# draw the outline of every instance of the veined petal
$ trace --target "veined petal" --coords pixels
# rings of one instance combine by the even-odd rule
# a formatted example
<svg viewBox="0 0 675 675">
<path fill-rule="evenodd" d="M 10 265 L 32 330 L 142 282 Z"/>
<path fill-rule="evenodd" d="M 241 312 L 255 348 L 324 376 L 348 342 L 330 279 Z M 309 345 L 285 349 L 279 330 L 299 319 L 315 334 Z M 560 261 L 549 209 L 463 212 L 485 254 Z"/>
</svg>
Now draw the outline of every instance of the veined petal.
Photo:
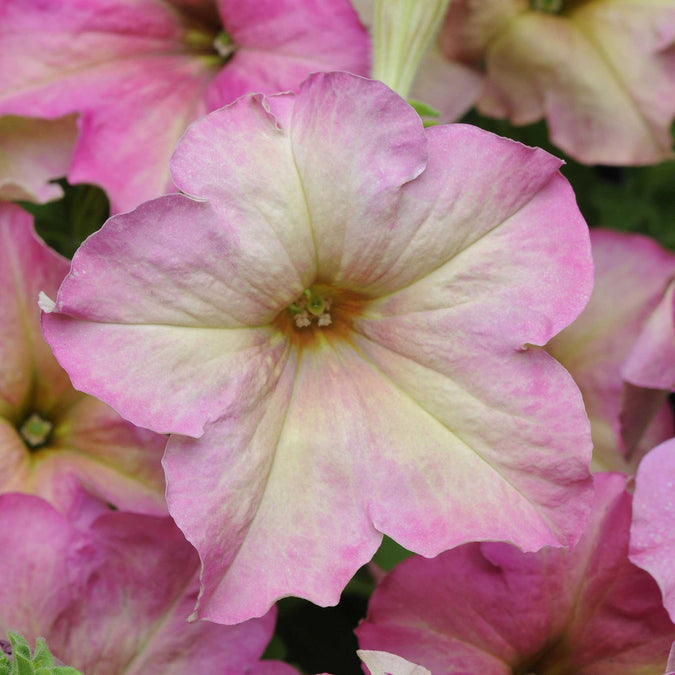
<svg viewBox="0 0 675 675">
<path fill-rule="evenodd" d="M 265 98 L 259 95 L 251 95 L 237 101 L 225 109 L 215 112 L 190 126 L 173 156 L 171 164 L 174 181 L 180 189 L 201 199 L 206 199 L 232 234 L 240 260 L 237 268 L 254 284 L 267 283 L 270 289 L 279 288 L 291 294 L 282 298 L 280 307 L 293 301 L 316 276 L 316 258 L 311 223 L 291 147 L 288 128 L 293 96 L 283 95 Z M 277 269 L 287 277 L 281 278 Z"/>
<path fill-rule="evenodd" d="M 54 656 L 84 671 L 105 675 L 154 675 L 193 672 L 221 672 L 231 675 L 246 672 L 258 660 L 273 630 L 274 614 L 230 628 L 203 622 L 190 625 L 185 622 L 198 593 L 198 558 L 170 519 L 111 512 L 97 519 L 88 529 L 80 530 L 40 499 L 26 495 L 1 495 L 0 500 L 0 545 L 13 553 L 4 557 L 0 567 L 5 582 L 0 589 L 0 634 L 19 632 L 31 642 L 39 635 L 45 638 Z M 280 663 L 278 673 L 287 673 L 287 667 Z"/>
<path fill-rule="evenodd" d="M 333 74 L 317 73 L 303 83 L 293 109 L 291 136 L 293 153 L 302 184 L 313 232 L 317 255 L 318 274 L 321 280 L 360 290 L 364 289 L 363 277 L 386 265 L 400 253 L 401 243 L 396 234 L 397 207 L 403 185 L 419 176 L 426 166 L 426 142 L 421 120 L 415 111 L 400 98 L 393 98 L 391 90 L 379 82 L 368 83 L 368 96 L 362 80 L 339 73 Z"/>
<path fill-rule="evenodd" d="M 61 363 L 70 372 L 74 385 L 84 391 L 95 391 L 129 421 L 161 433 L 179 433 L 200 437 L 205 423 L 216 419 L 224 413 L 233 414 L 242 407 L 247 407 L 247 396 L 255 395 L 275 381 L 287 358 L 288 347 L 282 337 L 271 327 L 225 329 L 173 326 L 169 325 L 100 323 L 74 320 L 66 315 L 55 314 L 43 316 L 45 334 Z M 188 387 L 184 384 L 196 378 L 201 387 Z M 115 358 L 101 359 L 101 353 L 115 354 Z"/>
<path fill-rule="evenodd" d="M 188 538 L 200 552 L 204 567 L 199 616 L 229 624 L 263 612 L 276 599 L 291 592 L 323 605 L 336 602 L 349 577 L 374 554 L 383 531 L 405 546 L 429 555 L 478 537 L 507 539 L 531 550 L 545 543 L 556 545 L 574 538 L 588 511 L 588 489 L 584 461 L 567 463 L 551 451 L 550 437 L 530 438 L 547 450 L 521 464 L 502 469 L 494 458 L 485 459 L 473 436 L 474 447 L 405 388 L 353 347 L 338 342 L 302 352 L 297 365 L 290 359 L 274 393 L 253 403 L 247 415 L 216 422 L 199 440 L 172 438 L 165 460 L 170 508 Z M 502 428 L 504 417 L 488 422 L 484 410 L 469 410 L 464 414 L 489 428 Z M 532 475 L 532 465 L 542 462 L 539 475 Z M 551 437 L 566 432 L 562 428 L 549 431 Z M 229 533 L 221 531 L 222 522 L 229 522 Z M 505 454 L 516 464 L 512 447 Z M 435 400 L 441 399 L 435 383 Z M 403 370 L 395 361 L 393 370 Z"/>
<path fill-rule="evenodd" d="M 362 648 L 388 650 L 438 673 L 508 675 L 514 672 L 566 672 L 593 675 L 661 672 L 675 629 L 664 611 L 654 581 L 628 561 L 628 532 L 630 521 L 630 497 L 625 490 L 625 478 L 617 474 L 596 474 L 596 493 L 591 518 L 579 542 L 569 551 L 546 549 L 529 555 L 503 543 L 468 544 L 429 560 L 415 556 L 402 562 L 382 581 L 370 599 L 368 617 L 356 630 Z"/>
<path fill-rule="evenodd" d="M 541 302 L 558 294 L 553 276 L 544 269 L 552 264 L 556 275 L 564 275 L 564 288 L 569 290 L 572 278 L 577 282 L 573 305 L 568 308 L 558 307 L 557 331 L 580 313 L 589 295 L 591 267 L 587 228 L 576 206 L 571 190 L 559 176 L 560 161 L 539 149 L 530 148 L 465 125 L 451 125 L 427 129 L 429 160 L 426 170 L 415 180 L 404 187 L 397 212 L 377 229 L 387 248 L 376 266 L 362 255 L 351 266 L 359 271 L 358 282 L 373 296 L 392 294 L 409 286 L 418 309 L 436 306 L 437 297 L 424 298 L 413 284 L 446 265 L 461 275 L 463 261 L 459 255 L 478 256 L 499 245 L 508 245 L 511 255 L 526 255 L 515 250 L 524 246 L 526 251 L 546 247 L 547 255 L 532 263 L 539 272 L 537 288 L 541 287 Z M 467 279 L 461 288 L 481 282 L 480 275 L 489 277 L 492 264 L 509 265 L 497 251 L 482 258 L 485 268 L 474 273 L 475 280 Z M 447 293 L 453 290 L 440 286 L 438 292 Z M 475 255 L 470 250 L 473 245 L 479 246 Z M 349 268 L 343 275 L 351 281 Z M 542 226 L 542 217 L 548 208 L 548 213 Z"/>
</svg>

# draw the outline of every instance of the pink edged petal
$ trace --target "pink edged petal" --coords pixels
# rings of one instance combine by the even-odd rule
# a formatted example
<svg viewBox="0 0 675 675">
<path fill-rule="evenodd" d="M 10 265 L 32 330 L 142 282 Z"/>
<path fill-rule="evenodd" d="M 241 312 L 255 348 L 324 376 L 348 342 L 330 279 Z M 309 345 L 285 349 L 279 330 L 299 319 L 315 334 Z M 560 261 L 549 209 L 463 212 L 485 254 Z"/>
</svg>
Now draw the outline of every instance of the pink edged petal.
<svg viewBox="0 0 675 675">
<path fill-rule="evenodd" d="M 610 468 L 633 472 L 638 458 L 655 445 L 672 436 L 674 432 L 671 411 L 648 392 L 623 383 L 626 364 L 632 353 L 641 354 L 634 347 L 650 316 L 657 308 L 670 281 L 675 275 L 675 256 L 647 237 L 600 229 L 591 229 L 592 250 L 595 267 L 595 283 L 593 293 L 587 307 L 571 326 L 552 339 L 546 349 L 568 369 L 581 389 L 591 424 L 594 446 L 594 463 L 597 468 Z M 633 454 L 629 464 L 621 451 L 622 446 Z M 648 351 L 651 359 L 658 354 Z"/>
<path fill-rule="evenodd" d="M 399 564 L 382 582 L 371 597 L 367 620 L 356 630 L 361 648 L 389 650 L 436 673 L 506 675 L 516 672 L 547 672 L 556 666 L 562 672 L 599 675 L 614 674 L 631 675 L 643 669 L 662 667 L 675 630 L 660 604 L 657 590 L 651 579 L 627 561 L 630 502 L 622 476 L 607 474 L 596 477 L 595 507 L 588 526 L 575 548 L 571 552 L 547 549 L 529 555 L 503 543 L 468 544 L 429 560 L 413 557 Z"/>
<path fill-rule="evenodd" d="M 409 662 L 402 658 L 390 653 L 378 651 L 358 650 L 357 654 L 366 666 L 370 675 L 431 675 L 430 671 L 420 666 Z"/>
<path fill-rule="evenodd" d="M 294 300 L 313 279 L 316 273 L 316 255 L 302 186 L 295 165 L 288 132 L 289 121 L 294 97 L 286 95 L 265 98 L 259 95 L 250 95 L 198 121 L 188 129 L 172 158 L 171 168 L 174 181 L 181 190 L 201 199 L 207 199 L 227 230 L 228 247 L 238 256 L 237 268 L 251 286 L 266 285 L 268 295 L 275 296 L 275 289 L 288 289 L 290 296 L 282 297 L 276 311 Z"/>
<path fill-rule="evenodd" d="M 659 304 L 646 322 L 631 351 L 623 369 L 623 376 L 627 382 L 640 387 L 670 391 L 675 388 L 675 280 L 670 285 Z"/>
<path fill-rule="evenodd" d="M 201 435 L 205 421 L 216 419 L 225 409 L 236 409 L 244 392 L 264 386 L 286 359 L 287 346 L 273 327 L 264 325 L 303 291 L 302 282 L 279 241 L 262 239 L 249 251 L 245 237 L 211 206 L 180 195 L 170 195 L 140 206 L 136 211 L 113 218 L 76 252 L 70 273 L 59 292 L 55 313 L 43 315 L 44 332 L 58 359 L 71 374 L 75 386 L 103 398 L 127 419 L 156 431 Z M 252 379 L 249 366 L 262 354 L 267 354 L 265 364 Z M 197 376 L 202 388 L 184 387 L 184 383 Z M 101 359 L 104 353 L 115 354 L 115 358 Z"/>
<path fill-rule="evenodd" d="M 37 305 L 38 296 L 41 290 L 54 295 L 68 269 L 68 262 L 49 248 L 34 234 L 31 216 L 16 205 L 0 204 L 0 285 L 2 301 L 0 305 L 0 324 L 3 328 L 0 343 L 0 416 L 9 418 L 16 423 L 20 422 L 16 417 L 31 396 L 38 407 L 48 408 L 64 397 L 64 403 L 73 397 L 67 376 L 55 361 L 49 347 L 41 338 Z"/>
<path fill-rule="evenodd" d="M 224 623 L 233 623 L 265 613 L 275 600 L 286 595 L 305 597 L 320 605 L 337 604 L 341 591 L 356 570 L 373 556 L 382 538 L 372 527 L 362 505 L 370 491 L 360 478 L 368 471 L 358 466 L 362 446 L 372 447 L 376 433 L 351 416 L 359 412 L 342 409 L 354 395 L 352 381 L 344 377 L 344 367 L 326 345 L 316 356 L 309 350 L 299 358 L 293 353 L 273 390 L 249 400 L 249 409 L 208 426 L 199 441 L 173 436 L 168 445 L 164 463 L 167 479 L 167 499 L 180 527 L 199 552 L 204 566 L 198 616 Z M 328 429 L 342 429 L 337 443 Z"/>
<path fill-rule="evenodd" d="M 4 116 L 0 118 L 0 200 L 21 200 L 45 202 L 61 197 L 63 193 L 60 186 L 48 182 L 66 175 L 77 136 L 76 116 L 71 115 L 53 120 L 32 119 L 13 116 Z"/>
<path fill-rule="evenodd" d="M 4 495 L 0 497 L 0 539 L 3 549 L 14 552 L 0 563 L 4 582 L 0 591 L 0 633 L 4 637 L 9 630 L 20 632 L 31 642 L 39 635 L 45 638 L 55 656 L 82 670 L 100 675 L 161 675 L 191 672 L 220 672 L 230 675 L 243 673 L 256 663 L 273 631 L 274 614 L 230 628 L 202 622 L 190 625 L 185 622 L 198 592 L 198 558 L 170 519 L 115 513 L 103 515 L 86 530 L 79 530 L 40 499 L 24 495 Z"/>
<path fill-rule="evenodd" d="M 426 142 L 421 120 L 411 107 L 382 83 L 338 73 L 318 73 L 309 77 L 303 84 L 294 106 L 290 132 L 294 158 L 299 172 L 312 226 L 321 279 L 348 288 L 356 288 L 363 281 L 355 275 L 354 268 L 369 276 L 379 273 L 398 257 L 406 243 L 396 231 L 397 209 L 403 185 L 419 176 L 426 164 Z"/>
<path fill-rule="evenodd" d="M 160 325 L 124 324 L 77 321 L 65 315 L 47 313 L 43 320 L 45 335 L 63 366 L 70 372 L 74 385 L 84 391 L 93 392 L 114 407 L 126 420 L 161 433 L 181 433 L 194 436 L 202 435 L 204 424 L 225 412 L 235 414 L 245 403 L 246 396 L 273 384 L 288 357 L 288 347 L 272 327 L 229 329 Z M 192 379 L 201 382 L 199 387 L 184 386 Z M 107 352 L 111 357 L 101 358 Z"/>
<path fill-rule="evenodd" d="M 523 306 L 533 303 L 549 315 L 550 333 L 544 341 L 575 318 L 585 304 L 590 293 L 592 264 L 590 258 L 587 228 L 576 206 L 572 191 L 559 174 L 560 161 L 542 150 L 531 148 L 466 125 L 451 125 L 427 129 L 429 155 L 427 167 L 423 174 L 403 188 L 401 204 L 392 221 L 379 227 L 388 244 L 382 263 L 375 266 L 368 259 L 356 258 L 353 266 L 368 273 L 368 277 L 359 279 L 371 295 L 392 294 L 392 303 L 401 303 L 401 310 L 437 308 L 454 289 L 441 286 L 431 295 L 425 296 L 414 283 L 427 277 L 438 282 L 453 271 L 462 283 L 457 299 L 490 287 L 492 266 L 497 265 L 494 281 L 519 284 L 518 291 L 502 289 Z M 536 282 L 527 280 L 528 270 L 520 271 L 494 249 L 507 246 L 511 255 L 520 255 L 537 276 Z M 465 273 L 463 266 L 465 257 L 470 267 Z M 523 341 L 534 341 L 536 336 L 529 336 Z"/>
<path fill-rule="evenodd" d="M 673 520 L 675 516 L 675 503 L 673 499 L 673 485 L 675 481 L 675 440 L 670 440 L 663 443 L 646 455 L 639 466 L 637 473 L 631 533 L 631 561 L 651 574 L 657 582 L 662 593 L 665 607 L 675 621 L 675 538 L 673 534 Z"/>
<path fill-rule="evenodd" d="M 355 349 L 338 341 L 302 352 L 298 366 L 290 360 L 270 399 L 253 401 L 247 417 L 226 419 L 208 428 L 200 440 L 171 438 L 165 460 L 169 505 L 183 531 L 200 553 L 204 567 L 199 616 L 228 623 L 261 614 L 278 598 L 292 593 L 322 605 L 335 603 L 348 579 L 374 554 L 383 531 L 407 547 L 432 556 L 449 547 L 476 538 L 504 538 L 530 549 L 572 538 L 587 513 L 588 489 L 583 468 L 579 481 L 561 458 L 555 462 L 566 490 L 551 489 L 551 480 L 522 476 L 515 487 L 438 417 L 400 388 Z M 532 494 L 548 504 L 530 503 Z M 531 462 L 546 461 L 545 452 Z"/>
</svg>

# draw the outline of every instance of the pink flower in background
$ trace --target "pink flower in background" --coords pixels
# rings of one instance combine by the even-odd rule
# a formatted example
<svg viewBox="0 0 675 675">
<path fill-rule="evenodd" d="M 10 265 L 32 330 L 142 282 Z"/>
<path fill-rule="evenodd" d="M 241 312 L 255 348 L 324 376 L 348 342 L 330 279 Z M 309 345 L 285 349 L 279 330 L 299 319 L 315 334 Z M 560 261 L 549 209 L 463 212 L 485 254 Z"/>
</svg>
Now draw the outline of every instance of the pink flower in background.
<svg viewBox="0 0 675 675">
<path fill-rule="evenodd" d="M 166 438 L 126 422 L 104 403 L 74 390 L 67 375 L 59 366 L 42 336 L 37 301 L 40 291 L 54 293 L 69 270 L 68 262 L 45 245 L 33 232 L 32 218 L 17 206 L 0 203 L 0 409 L 0 493 L 17 491 L 37 494 L 50 501 L 62 511 L 76 517 L 83 510 L 87 513 L 107 508 L 106 502 L 118 508 L 162 514 L 166 513 L 163 476 L 160 462 Z"/>
<path fill-rule="evenodd" d="M 12 555 L 3 555 L 0 564 L 0 637 L 6 638 L 8 631 L 21 633 L 32 645 L 37 637 L 45 638 L 53 656 L 90 675 L 193 675 L 197 673 L 216 673 L 224 675 L 293 675 L 294 669 L 284 663 L 258 661 L 274 630 L 274 613 L 237 626 L 227 627 L 206 622 L 186 623 L 198 593 L 199 560 L 196 553 L 170 519 L 120 512 L 103 514 L 83 532 L 41 499 L 28 495 L 0 495 L 0 548 Z"/>
<path fill-rule="evenodd" d="M 148 199 L 173 190 L 168 171 L 168 159 L 189 122 L 251 91 L 273 92 L 294 89 L 311 71 L 344 70 L 366 75 L 369 65 L 369 46 L 367 36 L 348 0 L 138 0 L 132 3 L 121 0 L 74 0 L 46 3 L 41 0 L 0 0 L 0 113 L 53 118 L 78 111 L 80 136 L 68 175 L 70 183 L 87 182 L 103 186 L 110 198 L 113 211 L 128 210 Z"/>
<path fill-rule="evenodd" d="M 552 142 L 577 160 L 587 163 L 635 165 L 655 163 L 671 157 L 670 127 L 675 115 L 675 3 L 669 1 L 617 0 L 452 0 L 440 38 L 442 50 L 451 61 L 484 74 L 483 89 L 476 102 L 479 112 L 494 117 L 508 117 L 513 124 L 527 124 L 546 118 Z M 448 79 L 445 86 L 451 90 L 459 80 Z"/>
<path fill-rule="evenodd" d="M 408 549 L 430 556 L 471 539 L 504 539 L 530 550 L 573 542 L 579 535 L 590 506 L 590 434 L 579 391 L 566 371 L 540 347 L 578 315 L 590 295 L 592 271 L 588 232 L 557 158 L 461 124 L 424 130 L 418 114 L 383 84 L 344 74 L 311 75 L 296 95 L 248 96 L 192 125 L 172 158 L 172 178 L 186 195 L 168 195 L 112 219 L 81 247 L 54 304 L 45 300 L 43 324 L 48 340 L 78 387 L 101 397 L 134 423 L 172 434 L 165 459 L 170 513 L 201 555 L 204 567 L 198 616 L 228 623 L 263 614 L 277 597 L 294 594 L 324 605 L 334 603 L 352 574 L 373 556 L 385 532 Z"/>
<path fill-rule="evenodd" d="M 537 673 L 543 675 L 634 675 L 638 673 L 662 674 L 675 632 L 675 628 L 662 605 L 659 590 L 651 577 L 628 561 L 631 498 L 625 489 L 625 478 L 618 474 L 597 474 L 595 503 L 589 523 L 573 550 L 545 549 L 536 553 L 524 553 L 504 543 L 471 543 L 428 560 L 416 556 L 401 562 L 380 584 L 370 599 L 367 619 L 356 630 L 361 648 L 391 651 L 430 670 L 435 675 L 504 675 Z"/>
<path fill-rule="evenodd" d="M 665 605 L 671 617 L 675 620 L 675 468 L 675 439 L 671 439 L 651 451 L 641 462 L 636 478 L 633 521 L 631 529 L 631 560 L 651 574 L 658 583 L 663 595 Z"/>
<path fill-rule="evenodd" d="M 675 277 L 675 256 L 647 237 L 600 229 L 591 229 L 591 240 L 595 271 L 595 285 L 590 301 L 580 316 L 547 345 L 547 350 L 566 367 L 580 387 L 591 423 L 594 446 L 594 465 L 596 469 L 610 469 L 633 473 L 641 457 L 657 444 L 675 435 L 672 412 L 666 400 L 667 391 L 675 386 L 675 375 L 671 367 L 675 362 L 675 331 L 672 320 L 672 282 Z M 670 303 L 670 327 L 655 323 L 667 315 L 664 309 Z M 671 345 L 669 353 L 665 345 L 669 340 Z"/>
<path fill-rule="evenodd" d="M 0 200 L 23 200 L 41 202 L 46 202 L 63 196 L 60 185 L 50 184 L 50 180 L 66 176 L 77 137 L 77 127 L 75 114 L 54 120 L 33 119 L 10 116 L 0 117 Z"/>
</svg>

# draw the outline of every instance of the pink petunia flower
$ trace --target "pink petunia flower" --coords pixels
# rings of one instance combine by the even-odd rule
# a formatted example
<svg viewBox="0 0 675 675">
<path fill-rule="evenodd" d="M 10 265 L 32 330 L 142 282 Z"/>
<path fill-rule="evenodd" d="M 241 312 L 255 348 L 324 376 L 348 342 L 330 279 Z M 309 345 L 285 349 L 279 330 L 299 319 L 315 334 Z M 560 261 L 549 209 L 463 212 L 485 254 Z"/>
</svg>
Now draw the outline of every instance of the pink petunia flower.
<svg viewBox="0 0 675 675">
<path fill-rule="evenodd" d="M 671 314 L 669 328 L 664 307 L 671 303 L 675 275 L 675 256 L 647 237 L 594 228 L 590 233 L 595 268 L 595 285 L 590 301 L 580 316 L 547 345 L 547 350 L 568 369 L 581 389 L 590 420 L 594 446 L 594 469 L 634 472 L 641 457 L 654 446 L 675 434 L 672 412 L 666 400 L 668 391 L 675 387 L 675 373 L 670 365 L 675 363 L 675 330 Z M 659 318 L 666 317 L 665 326 Z"/>
<path fill-rule="evenodd" d="M 442 52 L 456 65 L 484 76 L 483 87 L 477 99 L 477 110 L 492 117 L 508 117 L 513 124 L 528 124 L 546 118 L 552 142 L 579 161 L 592 164 L 638 165 L 659 162 L 671 156 L 670 126 L 675 116 L 675 5 L 673 1 L 612 0 L 452 0 L 440 39 Z M 464 101 L 465 74 L 461 78 L 437 79 L 435 86 Z"/>
<path fill-rule="evenodd" d="M 273 92 L 294 89 L 311 71 L 344 70 L 366 75 L 369 65 L 369 45 L 367 36 L 348 0 L 138 0 L 132 3 L 121 0 L 74 0 L 46 3 L 41 0 L 0 0 L 0 113 L 50 118 L 79 112 L 80 138 L 67 176 L 71 183 L 86 182 L 98 184 L 108 192 L 114 212 L 131 209 L 141 202 L 173 190 L 167 163 L 178 140 L 191 121 L 251 91 Z"/>
<path fill-rule="evenodd" d="M 663 595 L 664 603 L 671 616 L 675 621 L 675 489 L 675 438 L 663 443 L 649 453 L 640 464 L 636 477 L 633 521 L 631 529 L 631 548 L 630 557 L 633 562 L 647 571 L 656 579 Z"/>
<path fill-rule="evenodd" d="M 165 514 L 164 481 L 160 462 L 166 438 L 128 423 L 102 402 L 74 390 L 67 375 L 59 366 L 42 336 L 37 302 L 40 291 L 55 292 L 69 269 L 68 262 L 45 245 L 33 232 L 31 217 L 18 206 L 0 203 L 0 400 L 0 492 L 26 492 L 40 495 L 74 518 L 107 508 L 106 502 L 122 509 Z"/>
<path fill-rule="evenodd" d="M 592 275 L 588 232 L 555 157 L 467 126 L 440 126 L 426 131 L 414 110 L 383 84 L 344 74 L 317 74 L 307 79 L 298 95 L 248 96 L 198 122 L 187 131 L 172 160 L 173 180 L 188 195 L 168 195 L 112 219 L 81 247 L 55 302 L 43 301 L 46 337 L 78 388 L 100 396 L 133 422 L 172 435 L 165 458 L 170 512 L 200 553 L 204 566 L 199 616 L 231 623 L 264 613 L 276 598 L 293 593 L 323 605 L 334 603 L 352 574 L 374 555 L 384 532 L 407 548 L 429 556 L 471 539 L 506 539 L 530 550 L 574 542 L 590 508 L 590 432 L 579 392 L 568 373 L 540 347 L 579 314 L 590 294 Z"/>
<path fill-rule="evenodd" d="M 379 584 L 370 600 L 367 619 L 356 630 L 361 648 L 388 650 L 429 669 L 435 675 L 507 675 L 532 673 L 558 675 L 662 675 L 675 633 L 675 629 L 661 603 L 659 591 L 651 576 L 629 562 L 628 556 L 631 498 L 625 489 L 625 478 L 618 474 L 597 474 L 595 503 L 589 523 L 573 550 L 545 549 L 536 553 L 524 553 L 504 543 L 471 543 L 428 560 L 416 556 L 403 561 Z"/>
<path fill-rule="evenodd" d="M 224 675 L 293 675 L 294 671 L 289 665 L 259 659 L 274 629 L 274 612 L 237 626 L 222 626 L 206 622 L 186 623 L 199 591 L 199 559 L 170 518 L 117 512 L 104 514 L 83 531 L 41 499 L 27 494 L 0 495 L 0 548 L 12 555 L 3 555 L 0 564 L 0 637 L 6 638 L 8 631 L 20 633 L 31 644 L 42 636 L 54 657 L 90 675 L 192 675 L 198 673 L 216 673 Z"/>
</svg>

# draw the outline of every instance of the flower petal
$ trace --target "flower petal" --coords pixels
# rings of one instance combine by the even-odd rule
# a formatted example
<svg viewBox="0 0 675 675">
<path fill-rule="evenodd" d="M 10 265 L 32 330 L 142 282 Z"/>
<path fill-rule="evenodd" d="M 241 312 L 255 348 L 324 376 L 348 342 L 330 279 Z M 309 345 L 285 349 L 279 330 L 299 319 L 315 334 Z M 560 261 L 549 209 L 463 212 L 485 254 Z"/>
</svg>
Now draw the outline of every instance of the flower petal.
<svg viewBox="0 0 675 675">
<path fill-rule="evenodd" d="M 22 200 L 45 202 L 59 198 L 63 193 L 61 187 L 47 181 L 66 176 L 77 135 L 76 117 L 73 115 L 53 120 L 46 120 L 4 116 L 0 120 L 0 200 Z"/>
<path fill-rule="evenodd" d="M 648 237 L 601 229 L 591 229 L 591 241 L 595 272 L 594 290 L 588 305 L 575 322 L 551 340 L 546 349 L 568 369 L 581 389 L 591 424 L 594 446 L 594 460 L 596 467 L 633 472 L 641 456 L 655 445 L 672 436 L 674 431 L 670 408 L 661 406 L 645 391 L 627 390 L 624 380 L 627 361 L 641 355 L 653 360 L 659 353 L 647 344 L 647 349 L 637 349 L 636 344 L 651 314 L 656 310 L 670 281 L 675 275 L 675 257 Z M 624 446 L 635 453 L 629 462 L 623 453 Z M 646 432 L 644 426 L 652 420 L 655 412 L 656 417 Z M 623 420 L 623 433 L 619 420 Z"/>
<path fill-rule="evenodd" d="M 210 672 L 242 673 L 257 661 L 274 627 L 274 614 L 232 628 L 206 623 L 186 624 L 186 620 L 196 598 L 198 587 L 198 558 L 170 519 L 110 512 L 96 520 L 88 530 L 80 531 L 42 500 L 26 495 L 1 495 L 0 500 L 0 542 L 4 550 L 12 550 L 12 556 L 4 556 L 0 568 L 5 582 L 0 589 L 0 635 L 10 630 L 22 633 L 31 643 L 38 635 L 45 638 L 53 654 L 83 671 L 106 675 L 153 675 L 163 673 Z M 285 666 L 280 664 L 279 673 L 288 672 Z"/>
<path fill-rule="evenodd" d="M 665 606 L 673 620 L 675 620 L 675 537 L 673 533 L 673 520 L 675 516 L 675 504 L 673 500 L 673 482 L 675 478 L 675 439 L 663 443 L 646 455 L 639 466 L 636 481 L 630 548 L 630 557 L 631 561 L 651 574 L 657 582 L 662 593 Z"/>
<path fill-rule="evenodd" d="M 429 561 L 416 556 L 403 561 L 382 581 L 371 598 L 367 618 L 356 630 L 361 648 L 389 650 L 434 672 L 506 675 L 515 672 L 546 672 L 555 668 L 565 672 L 601 675 L 609 672 L 630 675 L 642 670 L 662 668 L 675 630 L 662 607 L 654 581 L 628 562 L 628 531 L 630 520 L 630 498 L 625 489 L 625 477 L 615 474 L 596 475 L 596 497 L 591 519 L 579 543 L 570 551 L 547 549 L 529 555 L 503 543 L 468 544 Z"/>
</svg>

